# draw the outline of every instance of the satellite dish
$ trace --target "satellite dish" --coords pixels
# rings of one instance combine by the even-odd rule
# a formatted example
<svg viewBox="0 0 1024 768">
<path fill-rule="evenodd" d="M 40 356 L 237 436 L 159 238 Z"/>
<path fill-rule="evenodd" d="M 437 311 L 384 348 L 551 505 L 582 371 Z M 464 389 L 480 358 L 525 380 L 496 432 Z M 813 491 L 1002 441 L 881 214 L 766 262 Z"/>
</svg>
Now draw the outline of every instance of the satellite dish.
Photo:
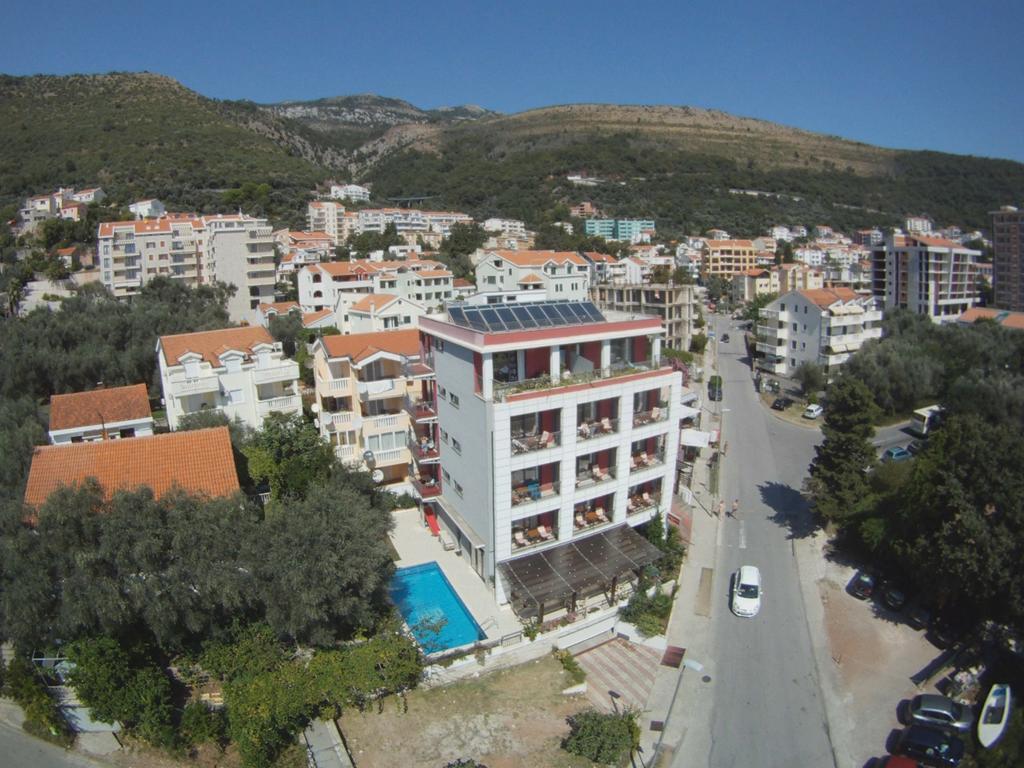
<svg viewBox="0 0 1024 768">
<path fill-rule="evenodd" d="M 384 475 L 383 471 L 379 469 L 375 469 L 371 474 L 371 478 L 374 483 L 381 483 L 384 479 Z"/>
<path fill-rule="evenodd" d="M 372 466 L 375 462 L 375 458 L 372 450 L 366 450 L 363 454 L 363 459 L 365 463 Z"/>
</svg>

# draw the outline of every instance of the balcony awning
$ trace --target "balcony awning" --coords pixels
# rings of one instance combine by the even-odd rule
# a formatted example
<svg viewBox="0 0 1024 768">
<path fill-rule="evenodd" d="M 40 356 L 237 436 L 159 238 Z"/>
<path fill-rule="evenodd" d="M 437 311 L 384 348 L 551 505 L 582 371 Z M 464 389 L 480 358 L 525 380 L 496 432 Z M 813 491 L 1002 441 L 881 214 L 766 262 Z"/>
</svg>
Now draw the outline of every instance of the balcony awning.
<svg viewBox="0 0 1024 768">
<path fill-rule="evenodd" d="M 504 578 L 515 610 L 521 616 L 541 615 L 545 605 L 563 602 L 574 595 L 584 595 L 610 588 L 613 580 L 652 564 L 660 558 L 661 552 L 626 523 L 621 525 L 532 554 L 499 564 L 499 572 Z"/>
<path fill-rule="evenodd" d="M 681 445 L 685 447 L 692 447 L 705 448 L 709 446 L 712 441 L 712 433 L 694 429 L 684 429 L 681 433 Z"/>
<path fill-rule="evenodd" d="M 681 404 L 679 411 L 680 417 L 682 419 L 694 418 L 700 414 L 700 409 Z"/>
</svg>

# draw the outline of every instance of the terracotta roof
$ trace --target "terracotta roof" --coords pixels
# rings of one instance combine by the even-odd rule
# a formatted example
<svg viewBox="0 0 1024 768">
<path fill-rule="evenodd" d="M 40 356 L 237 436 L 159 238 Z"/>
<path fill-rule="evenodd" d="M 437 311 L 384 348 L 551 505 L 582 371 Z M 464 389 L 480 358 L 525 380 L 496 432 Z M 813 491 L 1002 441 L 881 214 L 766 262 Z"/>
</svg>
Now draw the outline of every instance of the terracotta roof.
<svg viewBox="0 0 1024 768">
<path fill-rule="evenodd" d="M 329 240 L 330 236 L 326 232 L 320 231 L 288 231 L 287 236 L 292 239 L 299 240 Z"/>
<path fill-rule="evenodd" d="M 752 240 L 705 240 L 707 246 L 712 249 L 729 248 L 734 248 L 753 249 L 754 247 Z"/>
<path fill-rule="evenodd" d="M 328 316 L 333 315 L 333 311 L 329 309 L 324 309 L 315 312 L 302 314 L 302 322 L 304 327 L 308 327 Z"/>
<path fill-rule="evenodd" d="M 914 240 L 923 245 L 931 247 L 962 249 L 965 247 L 962 244 L 948 239 L 936 237 L 912 236 L 909 239 Z"/>
<path fill-rule="evenodd" d="M 849 287 L 840 286 L 838 287 L 803 290 L 799 291 L 800 294 L 821 308 L 826 309 L 837 302 L 842 301 L 849 301 L 861 298 L 860 294 L 858 294 Z"/>
<path fill-rule="evenodd" d="M 422 270 L 416 271 L 416 274 L 422 277 L 430 277 L 434 278 L 443 277 L 450 277 L 453 275 L 450 271 L 443 269 L 439 270 L 431 269 Z"/>
<path fill-rule="evenodd" d="M 204 361 L 211 363 L 215 368 L 220 366 L 219 354 L 232 349 L 250 352 L 254 346 L 261 344 L 273 344 L 274 340 L 266 329 L 260 326 L 244 326 L 210 331 L 164 336 L 160 338 L 159 343 L 168 366 L 178 364 L 182 356 L 189 352 L 200 354 Z"/>
<path fill-rule="evenodd" d="M 567 262 L 577 265 L 586 266 L 586 261 L 578 254 L 574 252 L 562 252 L 546 250 L 525 250 L 521 251 L 507 250 L 496 250 L 490 252 L 519 267 L 539 267 L 551 262 L 562 264 Z"/>
<path fill-rule="evenodd" d="M 596 252 L 584 252 L 585 256 L 594 261 L 607 262 L 615 263 L 618 260 L 612 255 Z"/>
<path fill-rule="evenodd" d="M 760 277 L 767 276 L 770 274 L 768 270 L 765 269 L 751 268 L 742 273 L 743 275 L 753 277 Z"/>
<path fill-rule="evenodd" d="M 176 486 L 188 492 L 213 496 L 226 496 L 239 491 L 228 427 L 206 429 L 127 439 L 37 447 L 34 452 L 25 493 L 25 504 L 39 507 L 58 487 L 78 484 L 91 476 L 103 487 L 107 499 L 117 491 L 149 486 L 158 498 Z"/>
<path fill-rule="evenodd" d="M 389 294 L 368 294 L 368 295 L 350 307 L 350 311 L 359 312 L 365 312 L 378 311 L 397 300 L 397 296 Z"/>
<path fill-rule="evenodd" d="M 982 307 L 972 307 L 959 316 L 958 322 L 972 324 L 982 319 L 989 319 L 1004 327 L 1019 330 L 1024 330 L 1024 312 L 1018 312 Z"/>
<path fill-rule="evenodd" d="M 453 287 L 464 288 L 473 288 L 476 286 L 471 282 L 464 278 L 455 278 L 453 282 Z"/>
<path fill-rule="evenodd" d="M 386 352 L 412 358 L 418 358 L 420 351 L 419 331 L 415 329 L 396 330 L 345 335 L 324 336 L 320 340 L 330 358 L 348 358 L 357 363 L 378 352 Z"/>
<path fill-rule="evenodd" d="M 110 424 L 152 417 L 146 385 L 140 384 L 68 394 L 52 395 L 50 402 L 50 431 L 62 430 L 101 424 Z"/>
<path fill-rule="evenodd" d="M 531 272 L 517 282 L 520 284 L 533 283 L 540 283 L 544 281 L 540 276 L 535 273 Z"/>
<path fill-rule="evenodd" d="M 258 311 L 264 315 L 268 315 L 272 312 L 279 314 L 285 314 L 293 310 L 299 310 L 300 306 L 298 302 L 290 301 L 286 302 L 262 303 L 258 305 Z"/>
<path fill-rule="evenodd" d="M 55 253 L 59 256 L 73 256 L 77 250 L 77 246 L 71 246 L 69 247 L 56 249 Z"/>
</svg>

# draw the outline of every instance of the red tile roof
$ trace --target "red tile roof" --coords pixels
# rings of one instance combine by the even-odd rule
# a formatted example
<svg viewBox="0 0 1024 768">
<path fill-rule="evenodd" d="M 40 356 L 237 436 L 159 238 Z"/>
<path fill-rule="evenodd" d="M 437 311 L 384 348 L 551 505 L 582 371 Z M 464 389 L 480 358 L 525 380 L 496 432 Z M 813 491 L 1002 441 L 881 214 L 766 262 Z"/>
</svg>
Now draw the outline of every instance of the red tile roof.
<svg viewBox="0 0 1024 768">
<path fill-rule="evenodd" d="M 453 282 L 453 287 L 464 288 L 473 288 L 476 286 L 471 282 L 464 278 L 455 278 Z"/>
<path fill-rule="evenodd" d="M 181 357 L 187 353 L 196 353 L 201 355 L 204 361 L 211 363 L 215 368 L 220 366 L 219 354 L 229 350 L 238 350 L 251 353 L 253 347 L 262 344 L 273 344 L 274 340 L 268 331 L 260 326 L 243 326 L 211 331 L 199 332 L 166 336 L 161 337 L 159 342 L 165 359 L 168 365 L 177 365 Z"/>
<path fill-rule="evenodd" d="M 141 419 L 152 418 L 146 384 L 137 384 L 128 386 L 51 396 L 50 405 L 50 431 L 61 430 L 103 424 L 110 424 Z"/>
<path fill-rule="evenodd" d="M 350 307 L 350 311 L 357 312 L 366 312 L 379 311 L 399 298 L 397 296 L 389 294 L 369 294 L 357 302 Z"/>
<path fill-rule="evenodd" d="M 948 239 L 937 237 L 915 236 L 911 236 L 910 239 L 914 240 L 923 245 L 931 247 L 962 249 L 965 247 L 962 244 Z"/>
<path fill-rule="evenodd" d="M 333 315 L 333 311 L 329 309 L 324 309 L 315 312 L 302 314 L 302 322 L 304 327 L 308 327 L 328 316 Z"/>
<path fill-rule="evenodd" d="M 586 266 L 587 262 L 578 254 L 574 252 L 562 252 L 547 250 L 525 250 L 521 251 L 509 250 L 496 250 L 490 252 L 517 266 L 524 267 L 540 267 L 550 262 L 561 264 L 568 262 L 577 265 Z"/>
<path fill-rule="evenodd" d="M 841 286 L 836 287 L 816 289 L 801 290 L 799 293 L 816 305 L 824 309 L 826 309 L 837 302 L 842 301 L 851 301 L 862 297 L 849 287 Z"/>
<path fill-rule="evenodd" d="M 189 492 L 214 497 L 227 496 L 239 491 L 239 486 L 227 426 L 128 439 L 36 447 L 34 453 L 24 498 L 27 505 L 40 506 L 58 487 L 78 485 L 90 476 L 99 482 L 108 498 L 116 491 L 149 486 L 158 498 L 176 487 Z"/>
<path fill-rule="evenodd" d="M 1018 312 L 982 307 L 972 307 L 959 316 L 958 322 L 971 324 L 983 319 L 992 320 L 1004 327 L 1019 330 L 1024 330 L 1024 312 Z"/>
<path fill-rule="evenodd" d="M 529 273 L 518 281 L 519 284 L 541 283 L 543 280 L 540 276 L 533 272 Z"/>
<path fill-rule="evenodd" d="M 264 315 L 268 315 L 272 313 L 285 314 L 293 310 L 300 310 L 300 305 L 296 302 L 291 301 L 287 302 L 262 303 L 258 305 L 258 310 Z"/>
<path fill-rule="evenodd" d="M 415 329 L 396 330 L 345 335 L 325 336 L 320 340 L 330 359 L 348 358 L 357 363 L 378 352 L 386 352 L 407 357 L 418 357 L 420 352 L 419 332 Z"/>
</svg>

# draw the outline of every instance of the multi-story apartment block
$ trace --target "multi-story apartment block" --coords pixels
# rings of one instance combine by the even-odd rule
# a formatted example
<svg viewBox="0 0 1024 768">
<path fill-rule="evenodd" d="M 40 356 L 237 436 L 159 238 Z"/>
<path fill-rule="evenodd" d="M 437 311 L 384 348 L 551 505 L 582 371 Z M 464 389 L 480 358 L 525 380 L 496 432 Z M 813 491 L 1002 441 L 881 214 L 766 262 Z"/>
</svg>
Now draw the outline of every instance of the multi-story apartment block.
<svg viewBox="0 0 1024 768">
<path fill-rule="evenodd" d="M 299 302 L 306 313 L 328 308 L 343 316 L 346 307 L 360 300 L 366 294 L 389 294 L 419 303 L 428 308 L 436 307 L 454 298 L 453 275 L 438 261 L 411 258 L 397 261 L 353 260 L 346 262 L 331 262 L 305 266 L 298 271 L 298 288 Z"/>
<path fill-rule="evenodd" d="M 354 184 L 345 184 L 339 185 L 335 184 L 330 187 L 330 197 L 337 199 L 347 199 L 356 202 L 369 202 L 370 198 L 370 190 L 366 187 Z"/>
<path fill-rule="evenodd" d="M 428 405 L 439 421 L 439 489 L 422 495 L 427 517 L 433 516 L 450 533 L 463 557 L 494 588 L 498 602 L 511 602 L 518 614 L 540 617 L 555 607 L 543 597 L 525 595 L 520 580 L 523 567 L 569 568 L 582 551 L 600 558 L 600 573 L 591 571 L 586 583 L 575 583 L 562 598 L 573 605 L 610 590 L 614 596 L 616 579 L 632 570 L 619 567 L 620 546 L 629 546 L 640 538 L 631 528 L 647 523 L 659 512 L 664 520 L 671 512 L 679 437 L 681 376 L 661 363 L 661 319 L 600 312 L 591 302 L 557 301 L 510 307 L 451 307 L 447 319 L 421 318 L 422 362 L 434 373 L 436 400 Z M 575 582 L 579 574 L 564 574 L 566 582 Z"/>
<path fill-rule="evenodd" d="M 450 233 L 451 226 L 455 224 L 471 224 L 474 220 L 468 215 L 460 212 L 438 211 L 425 211 L 414 209 L 383 208 L 385 209 L 363 209 L 357 212 L 356 233 L 375 232 L 382 233 L 389 224 L 393 224 L 399 235 L 406 236 L 411 243 L 415 243 L 415 236 L 432 232 L 446 238 Z"/>
<path fill-rule="evenodd" d="M 815 290 L 823 287 L 823 274 L 818 270 L 799 263 L 781 264 L 771 270 L 776 276 L 776 287 L 774 292 L 783 293 L 800 290 Z"/>
<path fill-rule="evenodd" d="M 589 201 L 585 201 L 570 207 L 570 213 L 572 217 L 580 219 L 595 218 L 599 216 L 599 210 Z"/>
<path fill-rule="evenodd" d="M 323 232 L 327 234 L 332 248 L 346 242 L 357 226 L 358 217 L 355 212 L 347 212 L 343 205 L 334 201 L 313 201 L 308 204 L 307 213 L 307 226 L 309 231 L 318 232 Z"/>
<path fill-rule="evenodd" d="M 355 294 L 359 299 L 348 305 L 341 294 L 337 312 L 341 314 L 337 321 L 340 332 L 347 334 L 357 334 L 393 330 L 405 328 L 416 328 L 420 316 L 427 314 L 427 308 L 421 304 L 403 297 L 389 294 Z"/>
<path fill-rule="evenodd" d="M 968 249 L 953 241 L 923 236 L 890 235 L 886 238 L 884 246 L 876 247 L 872 253 L 874 295 L 884 302 L 885 308 L 900 307 L 928 316 L 933 322 L 942 323 L 953 322 L 965 311 L 979 302 L 980 298 L 974 267 L 981 252 Z"/>
<path fill-rule="evenodd" d="M 318 251 L 314 250 L 294 249 L 282 255 L 281 259 L 277 267 L 277 280 L 279 282 L 287 278 L 290 273 L 295 273 L 304 266 L 321 263 L 322 259 L 322 254 Z"/>
<path fill-rule="evenodd" d="M 882 244 L 884 240 L 884 233 L 878 228 L 866 229 L 857 230 L 854 234 L 852 240 L 855 244 L 867 247 L 874 247 Z"/>
<path fill-rule="evenodd" d="M 526 227 L 523 221 L 513 219 L 493 218 L 489 218 L 482 223 L 482 228 L 488 232 L 499 232 L 509 237 L 522 238 L 526 238 Z"/>
<path fill-rule="evenodd" d="M 731 287 L 731 293 L 734 302 L 750 302 L 760 296 L 779 293 L 778 272 L 761 267 L 749 269 L 742 273 L 733 277 Z"/>
<path fill-rule="evenodd" d="M 869 339 L 882 337 L 882 313 L 873 297 L 860 295 L 848 288 L 847 287 L 793 291 L 777 298 L 760 311 L 756 348 L 765 357 L 758 359 L 758 367 L 778 375 L 791 376 L 802 363 L 818 364 L 830 376 Z"/>
<path fill-rule="evenodd" d="M 323 337 L 315 342 L 313 351 L 316 386 L 316 409 L 320 433 L 333 447 L 337 456 L 347 464 L 374 471 L 378 482 L 392 486 L 407 483 L 411 461 L 415 458 L 418 464 L 436 463 L 436 415 L 424 390 L 427 373 L 416 367 L 420 352 L 419 333 L 413 329 Z M 427 473 L 421 467 L 419 477 Z"/>
<path fill-rule="evenodd" d="M 924 234 L 926 235 L 932 231 L 933 223 L 929 218 L 921 216 L 915 217 L 907 217 L 904 222 L 904 228 L 908 234 Z"/>
<path fill-rule="evenodd" d="M 157 219 L 100 223 L 97 236 L 97 252 L 103 284 L 117 297 L 136 295 L 142 286 L 158 276 L 181 280 L 192 286 L 221 282 L 234 285 L 237 291 L 228 301 L 228 311 L 233 321 L 254 321 L 259 303 L 273 301 L 276 277 L 271 229 L 265 220 L 242 215 L 197 216 L 190 214 L 173 214 Z"/>
<path fill-rule="evenodd" d="M 170 428 L 175 430 L 184 416 L 206 410 L 219 410 L 233 420 L 237 418 L 250 427 L 259 428 L 270 413 L 297 414 L 303 409 L 297 386 L 299 371 L 298 364 L 284 356 L 281 345 L 262 326 L 247 326 L 195 333 L 161 336 L 157 344 L 157 354 L 165 407 Z"/>
<path fill-rule="evenodd" d="M 788 242 L 792 241 L 794 237 L 789 227 L 778 225 L 769 228 L 767 232 L 768 236 L 778 241 L 781 240 Z"/>
<path fill-rule="evenodd" d="M 296 249 L 309 251 L 318 253 L 323 260 L 331 257 L 334 247 L 332 238 L 326 231 L 294 231 L 282 229 L 273 232 L 275 244 L 285 253 Z"/>
<path fill-rule="evenodd" d="M 585 234 L 593 236 L 600 236 L 608 240 L 632 242 L 639 242 L 645 239 L 649 240 L 654 235 L 656 228 L 654 220 L 628 219 L 585 219 Z"/>
<path fill-rule="evenodd" d="M 128 207 L 130 212 L 134 215 L 136 219 L 158 218 L 166 214 L 166 209 L 163 203 L 157 199 L 146 199 L 131 203 Z"/>
<path fill-rule="evenodd" d="M 731 277 L 757 267 L 757 256 L 752 240 L 724 240 L 708 239 L 704 244 L 702 259 L 702 267 L 704 274 L 708 276 Z"/>
<path fill-rule="evenodd" d="M 153 434 L 154 421 L 151 412 L 146 384 L 134 385 L 67 394 L 52 395 L 50 404 L 49 439 L 52 444 L 86 442 L 146 436 Z"/>
<path fill-rule="evenodd" d="M 1005 206 L 993 212 L 993 246 L 994 252 L 992 281 L 994 302 L 997 307 L 1017 312 L 1024 311 L 1024 211 L 1012 206 Z"/>
<path fill-rule="evenodd" d="M 476 267 L 476 280 L 478 292 L 522 290 L 544 290 L 550 299 L 586 300 L 589 296 L 590 282 L 590 263 L 580 254 L 574 252 L 497 250 L 485 252 Z"/>
<path fill-rule="evenodd" d="M 593 291 L 594 301 L 601 310 L 634 315 L 656 316 L 661 318 L 665 344 L 670 348 L 684 351 L 689 350 L 691 339 L 696 331 L 694 323 L 700 316 L 700 299 L 697 287 L 689 284 L 659 283 L 645 281 L 633 283 L 614 282 L 595 285 Z"/>
</svg>

